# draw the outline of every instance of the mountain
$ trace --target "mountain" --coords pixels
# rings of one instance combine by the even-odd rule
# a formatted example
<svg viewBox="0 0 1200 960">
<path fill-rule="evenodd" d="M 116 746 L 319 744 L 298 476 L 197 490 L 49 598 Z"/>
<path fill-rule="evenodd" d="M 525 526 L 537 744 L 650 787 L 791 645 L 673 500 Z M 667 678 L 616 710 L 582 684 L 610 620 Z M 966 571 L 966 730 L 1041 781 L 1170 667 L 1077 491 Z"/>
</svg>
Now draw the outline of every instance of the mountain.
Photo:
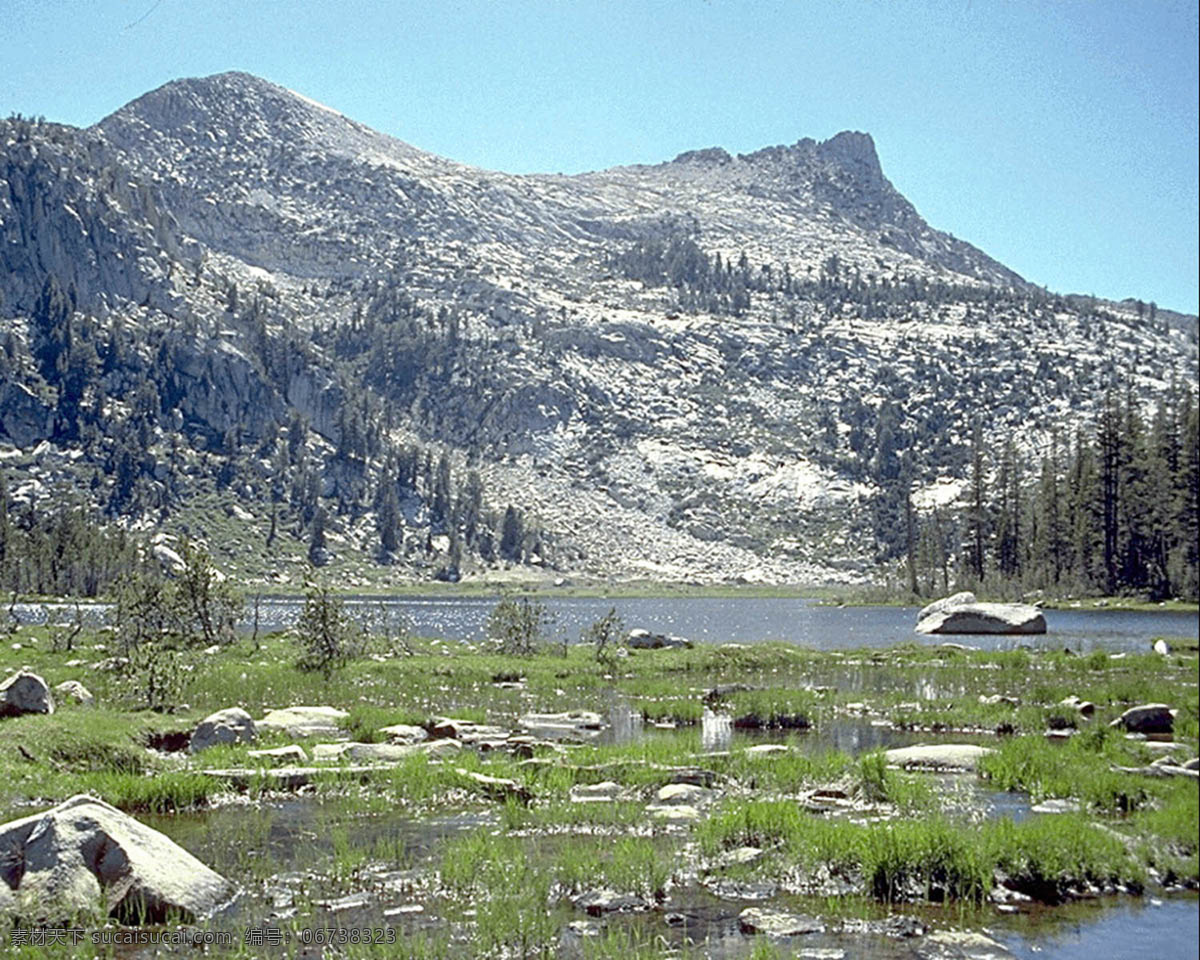
<svg viewBox="0 0 1200 960">
<path fill-rule="evenodd" d="M 918 505 L 951 500 L 965 478 L 972 427 L 1036 450 L 1090 420 L 1107 383 L 1117 378 L 1145 402 L 1196 379 L 1196 318 L 1039 290 L 971 245 L 930 227 L 884 175 L 869 134 L 852 132 L 734 156 L 717 147 L 686 152 L 670 162 L 576 175 L 509 175 L 456 164 L 374 131 L 296 93 L 243 73 L 169 82 L 85 130 L 16 118 L 0 122 L 0 337 L 0 458 L 16 502 L 26 505 L 67 486 L 132 528 L 202 536 L 249 580 L 296 580 L 305 551 L 362 584 L 411 576 L 501 576 L 538 567 L 562 575 L 786 581 L 857 578 L 897 552 L 892 497 L 901 459 L 919 482 Z"/>
</svg>

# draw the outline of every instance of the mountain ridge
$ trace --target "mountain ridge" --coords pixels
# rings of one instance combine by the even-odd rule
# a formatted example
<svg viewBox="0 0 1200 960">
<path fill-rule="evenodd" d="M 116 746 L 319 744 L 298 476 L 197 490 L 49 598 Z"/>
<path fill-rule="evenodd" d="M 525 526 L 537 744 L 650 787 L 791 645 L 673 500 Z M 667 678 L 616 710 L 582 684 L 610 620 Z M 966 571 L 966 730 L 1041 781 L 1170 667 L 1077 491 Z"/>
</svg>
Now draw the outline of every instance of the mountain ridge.
<svg viewBox="0 0 1200 960">
<path fill-rule="evenodd" d="M 265 80 L 234 72 L 164 84 L 84 130 L 10 119 L 0 125 L 0 320 L 11 347 L 0 372 L 0 432 L 15 445 L 7 457 L 27 483 L 68 482 L 127 523 L 208 529 L 193 508 L 201 492 L 239 499 L 257 556 L 247 577 L 277 576 L 277 516 L 294 546 L 327 536 L 362 576 L 496 575 L 506 565 L 610 576 L 787 581 L 859 577 L 897 550 L 893 500 L 902 452 L 911 460 L 922 503 L 939 501 L 964 477 L 972 422 L 1035 451 L 1092 417 L 1105 382 L 1121 374 L 1145 401 L 1194 380 L 1195 327 L 1137 305 L 1058 297 L 1032 286 L 981 251 L 929 226 L 884 175 L 870 135 L 852 131 L 734 156 L 717 147 L 686 152 L 667 162 L 570 175 L 494 173 L 436 157 Z M 48 440 L 43 466 L 28 452 Z"/>
</svg>

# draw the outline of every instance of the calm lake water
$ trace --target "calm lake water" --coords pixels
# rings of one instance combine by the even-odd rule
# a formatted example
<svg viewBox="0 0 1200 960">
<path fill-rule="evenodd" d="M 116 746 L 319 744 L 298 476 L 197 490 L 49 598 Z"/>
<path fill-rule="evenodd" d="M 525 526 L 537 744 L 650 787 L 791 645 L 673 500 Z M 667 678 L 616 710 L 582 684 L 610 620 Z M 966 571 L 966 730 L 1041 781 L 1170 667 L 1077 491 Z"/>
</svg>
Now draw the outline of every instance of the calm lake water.
<svg viewBox="0 0 1200 960">
<path fill-rule="evenodd" d="M 628 629 L 639 627 L 658 633 L 671 633 L 706 643 L 782 641 L 816 649 L 887 646 L 903 642 L 942 643 L 946 637 L 921 637 L 914 632 L 917 607 L 834 607 L 803 598 L 646 598 L 554 597 L 545 600 L 557 633 L 575 641 L 584 628 L 615 607 Z M 1200 619 L 1195 614 L 1163 611 L 1127 612 L 1096 610 L 1047 610 L 1048 633 L 1040 636 L 973 636 L 961 641 L 977 648 L 1068 647 L 1079 653 L 1093 649 L 1142 651 L 1156 637 L 1196 639 L 1200 633 Z M 350 598 L 346 605 L 354 616 L 376 621 L 405 622 L 418 636 L 438 636 L 454 641 L 477 643 L 484 640 L 487 620 L 499 597 Z M 294 624 L 303 602 L 290 598 L 262 600 L 259 613 L 260 630 L 279 630 Z M 18 605 L 15 612 L 24 622 L 43 622 L 48 615 L 57 621 L 73 617 L 73 606 Z M 103 616 L 103 607 L 89 604 L 84 613 L 94 620 Z"/>
</svg>

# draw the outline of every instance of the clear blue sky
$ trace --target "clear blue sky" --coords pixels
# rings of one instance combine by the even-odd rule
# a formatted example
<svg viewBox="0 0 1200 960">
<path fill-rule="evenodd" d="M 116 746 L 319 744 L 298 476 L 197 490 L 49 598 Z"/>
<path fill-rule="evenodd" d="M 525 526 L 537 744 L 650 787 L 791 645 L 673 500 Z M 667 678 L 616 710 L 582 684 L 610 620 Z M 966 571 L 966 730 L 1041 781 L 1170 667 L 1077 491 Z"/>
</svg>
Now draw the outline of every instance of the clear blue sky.
<svg viewBox="0 0 1200 960">
<path fill-rule="evenodd" d="M 313 0 L 0 0 L 0 108 L 86 126 L 169 79 L 241 69 L 285 85 L 414 145 L 467 163 L 514 172 L 581 170 L 668 159 L 686 149 L 718 144 L 736 153 L 855 128 L 873 134 L 887 175 L 933 225 L 969 240 L 1031 280 L 1057 291 L 1140 298 L 1179 310 L 1197 311 L 1197 3 L 1171 0 L 964 0 L 869 2 L 865 0 L 544 0 Z"/>
</svg>

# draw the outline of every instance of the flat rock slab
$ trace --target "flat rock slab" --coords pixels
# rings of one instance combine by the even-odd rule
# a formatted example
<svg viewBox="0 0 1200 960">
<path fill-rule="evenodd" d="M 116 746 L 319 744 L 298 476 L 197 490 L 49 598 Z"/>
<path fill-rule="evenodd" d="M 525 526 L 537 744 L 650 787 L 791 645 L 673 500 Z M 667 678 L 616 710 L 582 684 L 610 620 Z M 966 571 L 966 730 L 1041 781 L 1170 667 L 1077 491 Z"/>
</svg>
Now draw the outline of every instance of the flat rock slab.
<svg viewBox="0 0 1200 960">
<path fill-rule="evenodd" d="M 825 931 L 825 925 L 817 918 L 756 907 L 752 907 L 742 911 L 738 918 L 739 926 L 743 933 L 754 935 L 762 934 L 771 937 L 791 937 L 814 933 L 821 933 Z"/>
<path fill-rule="evenodd" d="M 327 706 L 296 706 L 269 711 L 257 724 L 259 731 L 281 731 L 291 737 L 314 737 L 318 736 L 331 737 L 337 736 L 343 732 L 338 722 L 350 715 L 345 711 Z"/>
<path fill-rule="evenodd" d="M 578 803 L 601 802 L 614 802 L 621 796 L 622 788 L 620 784 L 612 781 L 604 781 L 600 783 L 588 785 L 574 785 L 569 792 L 569 797 L 572 802 Z"/>
<path fill-rule="evenodd" d="M 791 748 L 786 745 L 780 744 L 759 744 L 747 748 L 744 752 L 747 758 L 753 758 L 774 757 L 789 753 Z"/>
<path fill-rule="evenodd" d="M 655 804 L 647 807 L 647 811 L 652 818 L 669 823 L 687 823 L 699 821 L 701 817 L 700 811 L 694 806 L 686 804 L 679 804 L 661 805 Z"/>
<path fill-rule="evenodd" d="M 248 758 L 256 759 L 278 764 L 298 763 L 303 764 L 309 762 L 309 757 L 302 747 L 296 744 L 268 749 L 250 750 L 247 754 Z"/>
<path fill-rule="evenodd" d="M 946 607 L 918 621 L 916 632 L 931 635 L 980 634 L 1043 634 L 1047 632 L 1045 617 L 1037 607 L 1021 604 L 976 603 Z"/>
<path fill-rule="evenodd" d="M 313 748 L 313 760 L 318 761 L 339 761 L 347 758 L 359 762 L 397 763 L 417 755 L 443 757 L 457 755 L 462 749 L 461 744 L 453 740 L 438 740 L 414 744 L 345 742 L 316 744 Z"/>
<path fill-rule="evenodd" d="M 296 790 L 317 780 L 342 779 L 364 781 L 384 770 L 398 765 L 393 763 L 377 763 L 328 766 L 289 766 L 274 768 L 214 768 L 198 770 L 201 774 L 223 780 L 240 789 L 245 789 L 251 784 L 267 781 L 274 788 L 284 790 Z"/>
<path fill-rule="evenodd" d="M 723 877 L 704 881 L 704 886 L 716 897 L 727 900 L 756 901 L 768 900 L 778 894 L 778 885 L 770 881 L 738 881 Z"/>
<path fill-rule="evenodd" d="M 993 749 L 971 744 L 936 744 L 932 745 L 919 745 L 892 749 L 885 752 L 886 763 L 893 766 L 941 771 L 976 771 L 980 758 L 993 752 Z"/>
<path fill-rule="evenodd" d="M 96 798 L 79 794 L 48 811 L 0 825 L 0 911 L 0 915 L 28 921 L 61 922 L 94 912 L 100 905 L 104 913 L 127 923 L 164 923 L 170 914 L 180 914 L 189 922 L 210 916 L 231 901 L 236 891 L 231 883 L 162 834 Z"/>
<path fill-rule="evenodd" d="M 1082 804 L 1077 800 L 1069 798 L 1051 798 L 1043 801 L 1031 807 L 1031 812 L 1043 814 L 1060 814 L 1081 812 Z"/>
<path fill-rule="evenodd" d="M 530 713 L 522 716 L 517 720 L 520 726 L 539 737 L 553 739 L 571 739 L 590 740 L 607 728 L 608 724 L 600 714 L 588 711 L 574 711 L 565 713 L 547 714 Z"/>
<path fill-rule="evenodd" d="M 430 724 L 429 731 L 432 737 L 442 739 L 455 739 L 467 745 L 481 742 L 504 743 L 512 732 L 497 726 L 480 723 L 474 721 L 452 718 L 437 718 Z"/>
<path fill-rule="evenodd" d="M 927 935 L 917 948 L 916 956 L 924 960 L 1014 960 L 1013 955 L 1000 943 L 981 933 L 962 931 L 943 931 L 934 932 Z"/>
</svg>

